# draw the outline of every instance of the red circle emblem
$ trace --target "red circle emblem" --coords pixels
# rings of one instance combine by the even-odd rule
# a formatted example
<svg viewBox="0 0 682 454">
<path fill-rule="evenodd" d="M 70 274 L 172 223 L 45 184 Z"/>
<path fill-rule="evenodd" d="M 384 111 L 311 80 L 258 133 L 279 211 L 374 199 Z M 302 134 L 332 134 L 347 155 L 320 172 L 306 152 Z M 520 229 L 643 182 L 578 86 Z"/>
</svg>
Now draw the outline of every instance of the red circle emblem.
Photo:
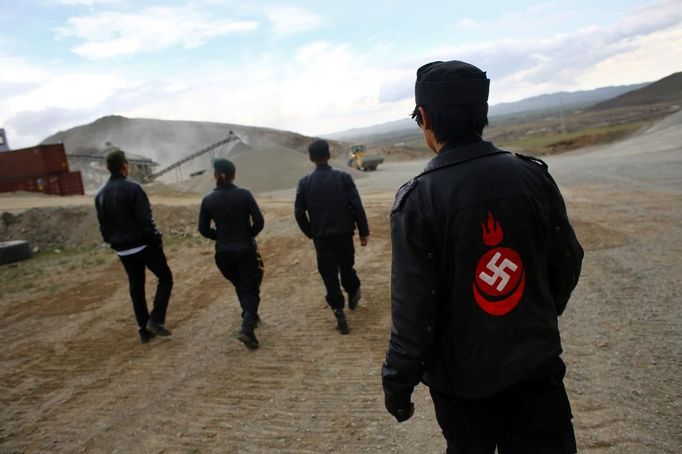
<svg viewBox="0 0 682 454">
<path fill-rule="evenodd" d="M 489 314 L 499 316 L 509 313 L 520 302 L 525 286 L 525 272 L 521 258 L 515 250 L 505 247 L 498 247 L 487 252 L 478 262 L 473 287 L 474 298 L 480 307 Z"/>
</svg>

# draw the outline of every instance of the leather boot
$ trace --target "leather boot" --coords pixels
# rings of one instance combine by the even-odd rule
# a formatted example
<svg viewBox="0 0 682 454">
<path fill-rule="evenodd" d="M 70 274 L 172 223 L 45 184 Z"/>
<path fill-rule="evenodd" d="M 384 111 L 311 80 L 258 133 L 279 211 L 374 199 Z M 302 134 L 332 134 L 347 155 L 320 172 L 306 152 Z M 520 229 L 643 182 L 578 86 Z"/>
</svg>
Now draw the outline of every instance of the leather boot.
<svg viewBox="0 0 682 454">
<path fill-rule="evenodd" d="M 259 319 L 257 314 L 244 313 L 243 316 L 242 325 L 240 331 L 238 335 L 238 340 L 242 342 L 248 348 L 252 350 L 259 348 L 259 342 L 255 336 L 254 329 Z"/>
<path fill-rule="evenodd" d="M 337 320 L 337 325 L 336 329 L 343 335 L 349 334 L 350 330 L 344 313 L 342 308 L 338 308 L 333 310 L 335 316 Z"/>
</svg>

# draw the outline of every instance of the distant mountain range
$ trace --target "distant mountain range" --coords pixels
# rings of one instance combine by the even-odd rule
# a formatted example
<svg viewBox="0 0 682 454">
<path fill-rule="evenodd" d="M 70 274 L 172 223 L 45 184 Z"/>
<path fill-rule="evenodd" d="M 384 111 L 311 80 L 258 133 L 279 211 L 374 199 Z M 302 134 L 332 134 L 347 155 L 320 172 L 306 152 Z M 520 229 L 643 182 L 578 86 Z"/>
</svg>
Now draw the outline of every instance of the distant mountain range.
<svg viewBox="0 0 682 454">
<path fill-rule="evenodd" d="M 561 92 L 533 97 L 514 102 L 491 105 L 489 114 L 490 118 L 524 114 L 530 114 L 549 109 L 556 110 L 560 109 L 570 110 L 586 108 L 597 103 L 617 97 L 626 93 L 638 90 L 649 85 L 650 83 L 605 87 L 591 90 L 572 92 Z M 355 142 L 362 142 L 368 144 L 385 142 L 389 137 L 391 142 L 399 142 L 403 139 L 408 140 L 415 135 L 415 125 L 413 120 L 408 118 L 380 124 L 328 134 L 324 137 L 331 139 Z M 405 133 L 401 138 L 401 131 Z"/>
<path fill-rule="evenodd" d="M 542 110 L 563 108 L 564 109 L 575 109 L 588 107 L 597 103 L 617 97 L 625 93 L 631 92 L 640 89 L 649 85 L 650 82 L 637 84 L 620 86 L 610 86 L 591 90 L 571 92 L 560 92 L 542 95 L 521 100 L 516 102 L 496 104 L 491 106 L 489 113 L 490 117 Z"/>
<path fill-rule="evenodd" d="M 601 110 L 642 105 L 664 103 L 682 103 L 682 72 L 678 72 L 662 79 L 637 90 L 630 91 L 595 105 L 590 110 Z"/>
</svg>

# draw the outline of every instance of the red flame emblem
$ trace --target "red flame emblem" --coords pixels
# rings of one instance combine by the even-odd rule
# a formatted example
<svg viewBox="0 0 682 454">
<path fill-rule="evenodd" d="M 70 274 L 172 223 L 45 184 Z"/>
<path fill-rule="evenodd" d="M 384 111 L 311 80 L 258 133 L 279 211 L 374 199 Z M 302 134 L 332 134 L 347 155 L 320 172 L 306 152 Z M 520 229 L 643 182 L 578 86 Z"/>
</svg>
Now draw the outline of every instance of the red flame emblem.
<svg viewBox="0 0 682 454">
<path fill-rule="evenodd" d="M 502 242 L 503 238 L 503 230 L 498 221 L 493 217 L 492 213 L 488 212 L 487 226 L 481 222 L 482 231 L 483 243 L 488 246 L 495 246 Z"/>
<path fill-rule="evenodd" d="M 493 316 L 503 316 L 513 310 L 519 303 L 523 295 L 525 287 L 525 271 L 522 259 L 516 250 L 509 247 L 501 247 L 497 246 L 502 242 L 504 235 L 500 222 L 488 211 L 487 224 L 481 223 L 482 233 L 482 240 L 485 245 L 491 247 L 480 259 L 476 267 L 473 282 L 473 295 L 476 302 L 484 311 Z"/>
</svg>

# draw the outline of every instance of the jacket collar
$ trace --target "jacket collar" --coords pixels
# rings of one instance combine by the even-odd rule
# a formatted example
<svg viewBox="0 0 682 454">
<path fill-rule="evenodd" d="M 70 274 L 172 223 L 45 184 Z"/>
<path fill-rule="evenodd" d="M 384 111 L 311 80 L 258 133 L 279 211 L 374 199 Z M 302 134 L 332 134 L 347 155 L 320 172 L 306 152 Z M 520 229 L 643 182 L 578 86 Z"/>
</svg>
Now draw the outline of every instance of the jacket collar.
<svg viewBox="0 0 682 454">
<path fill-rule="evenodd" d="M 463 162 L 482 157 L 498 153 L 508 153 L 495 147 L 492 143 L 486 141 L 482 141 L 473 144 L 458 146 L 445 145 L 438 155 L 429 162 L 422 173 L 423 174 L 445 167 L 456 165 Z"/>
<path fill-rule="evenodd" d="M 222 185 L 217 185 L 214 190 L 221 190 L 225 189 L 225 190 L 237 188 L 235 187 L 237 186 L 232 183 L 226 183 Z"/>
<path fill-rule="evenodd" d="M 112 173 L 110 176 L 110 180 L 114 180 L 127 179 L 127 177 L 121 173 Z"/>
<path fill-rule="evenodd" d="M 321 170 L 327 170 L 331 169 L 331 166 L 327 163 L 325 164 L 316 164 L 314 171 Z"/>
</svg>

